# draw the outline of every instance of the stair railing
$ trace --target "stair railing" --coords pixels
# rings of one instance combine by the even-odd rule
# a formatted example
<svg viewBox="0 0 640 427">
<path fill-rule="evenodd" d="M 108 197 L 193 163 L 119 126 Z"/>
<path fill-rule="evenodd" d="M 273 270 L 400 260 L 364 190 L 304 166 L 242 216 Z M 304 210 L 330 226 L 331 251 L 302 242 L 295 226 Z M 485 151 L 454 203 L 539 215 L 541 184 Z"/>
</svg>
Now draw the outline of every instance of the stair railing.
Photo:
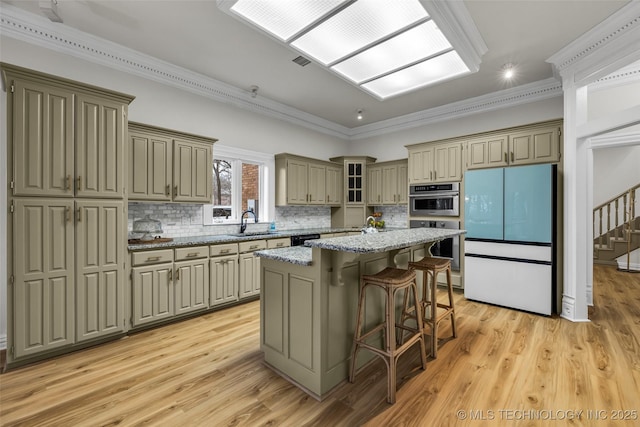
<svg viewBox="0 0 640 427">
<path fill-rule="evenodd" d="M 598 244 L 601 248 L 606 235 L 608 244 L 608 237 L 621 238 L 621 224 L 628 224 L 629 231 L 635 231 L 636 225 L 636 208 L 637 192 L 640 187 L 639 183 L 624 192 L 595 207 L 593 211 L 593 231 L 598 240 Z M 611 226 L 612 206 L 613 206 L 614 227 Z M 603 219 L 606 220 L 606 228 L 603 227 Z M 613 236 L 609 235 L 613 230 Z M 622 210 L 620 210 L 620 205 L 622 205 Z"/>
</svg>

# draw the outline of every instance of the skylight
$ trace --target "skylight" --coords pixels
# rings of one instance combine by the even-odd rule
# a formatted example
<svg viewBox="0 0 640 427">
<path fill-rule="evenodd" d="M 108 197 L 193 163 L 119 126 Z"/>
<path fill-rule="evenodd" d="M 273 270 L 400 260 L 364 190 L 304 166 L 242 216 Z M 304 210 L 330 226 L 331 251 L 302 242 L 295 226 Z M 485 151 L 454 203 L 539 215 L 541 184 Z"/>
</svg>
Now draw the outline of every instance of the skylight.
<svg viewBox="0 0 640 427">
<path fill-rule="evenodd" d="M 479 59 L 486 49 L 481 39 L 478 45 L 485 50 L 477 53 L 472 43 L 468 43 L 469 32 L 457 37 L 456 33 L 473 23 L 467 15 L 463 16 L 466 25 L 460 25 L 445 17 L 460 14 L 461 5 L 455 5 L 453 13 L 442 13 L 448 2 L 434 2 L 422 0 L 218 0 L 219 7 L 233 16 L 261 29 L 274 38 L 365 91 L 382 100 L 473 72 L 478 70 Z M 447 34 L 454 35 L 448 39 L 438 24 L 447 26 Z M 472 24 L 471 35 L 480 38 Z M 427 6 L 431 7 L 436 16 L 427 12 Z M 463 56 L 463 52 L 473 53 Z"/>
</svg>

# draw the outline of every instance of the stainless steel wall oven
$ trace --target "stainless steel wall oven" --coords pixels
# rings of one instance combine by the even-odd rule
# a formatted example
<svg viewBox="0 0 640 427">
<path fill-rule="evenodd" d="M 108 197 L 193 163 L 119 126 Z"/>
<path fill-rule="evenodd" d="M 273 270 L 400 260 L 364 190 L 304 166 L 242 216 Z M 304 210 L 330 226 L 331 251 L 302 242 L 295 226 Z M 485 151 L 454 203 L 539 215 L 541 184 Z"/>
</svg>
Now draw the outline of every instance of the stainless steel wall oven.
<svg viewBox="0 0 640 427">
<path fill-rule="evenodd" d="M 423 185 L 411 185 L 409 194 L 410 206 L 410 217 L 433 216 L 459 216 L 459 182 L 452 183 L 425 184 Z"/>
<path fill-rule="evenodd" d="M 459 271 L 460 269 L 460 240 L 458 235 L 435 243 L 431 248 L 431 255 L 436 256 L 450 258 L 452 259 L 452 270 Z M 456 229 L 460 229 L 460 221 L 424 220 L 410 220 L 410 228 L 433 228 Z"/>
</svg>

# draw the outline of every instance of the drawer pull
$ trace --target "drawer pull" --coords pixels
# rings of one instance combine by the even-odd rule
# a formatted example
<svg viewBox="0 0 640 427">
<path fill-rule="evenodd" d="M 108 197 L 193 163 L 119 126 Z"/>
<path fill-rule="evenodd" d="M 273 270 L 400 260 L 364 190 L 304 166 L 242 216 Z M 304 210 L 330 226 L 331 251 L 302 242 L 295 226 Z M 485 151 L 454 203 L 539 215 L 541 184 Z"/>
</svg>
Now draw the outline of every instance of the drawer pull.
<svg viewBox="0 0 640 427">
<path fill-rule="evenodd" d="M 506 151 L 504 154 L 504 163 L 508 163 L 508 156 Z"/>
<path fill-rule="evenodd" d="M 194 252 L 192 253 L 188 253 L 186 256 L 187 258 L 191 258 L 199 256 L 199 253 L 198 252 Z"/>
<path fill-rule="evenodd" d="M 276 247 L 280 247 L 284 246 L 284 243 L 280 242 L 281 243 L 277 243 L 276 246 Z"/>
<path fill-rule="evenodd" d="M 230 252 L 230 249 L 224 249 L 220 250 L 220 252 L 221 254 L 225 254 Z"/>
<path fill-rule="evenodd" d="M 162 258 L 159 256 L 149 256 L 151 257 L 147 257 L 146 262 L 158 261 Z"/>
<path fill-rule="evenodd" d="M 250 250 L 255 249 L 256 249 L 260 246 L 258 245 L 251 245 L 250 248 Z"/>
<path fill-rule="evenodd" d="M 77 213 L 77 222 L 81 222 L 81 212 L 82 212 L 81 208 L 78 208 Z"/>
</svg>

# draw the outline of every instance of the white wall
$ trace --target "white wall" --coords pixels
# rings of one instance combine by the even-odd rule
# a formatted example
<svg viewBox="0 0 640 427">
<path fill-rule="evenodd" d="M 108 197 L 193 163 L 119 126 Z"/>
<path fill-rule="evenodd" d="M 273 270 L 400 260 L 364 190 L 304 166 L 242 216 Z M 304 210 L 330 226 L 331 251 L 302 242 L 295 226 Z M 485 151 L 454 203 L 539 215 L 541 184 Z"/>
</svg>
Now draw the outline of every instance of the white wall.
<svg viewBox="0 0 640 427">
<path fill-rule="evenodd" d="M 361 140 L 354 141 L 349 144 L 349 155 L 366 155 L 374 157 L 381 161 L 407 158 L 408 154 L 405 145 L 438 140 L 527 124 L 561 118 L 563 117 L 563 105 L 562 96 L 514 107 L 481 113 L 459 118 L 426 125 L 390 134 L 377 136 Z"/>
<path fill-rule="evenodd" d="M 593 155 L 593 203 L 594 207 L 604 203 L 612 197 L 623 192 L 631 187 L 640 183 L 640 145 L 632 146 L 601 149 L 594 150 Z"/>
<path fill-rule="evenodd" d="M 588 96 L 588 120 L 590 121 L 609 116 L 617 111 L 624 110 L 635 106 L 640 105 L 640 82 L 607 87 L 602 89 L 589 89 Z"/>
</svg>

